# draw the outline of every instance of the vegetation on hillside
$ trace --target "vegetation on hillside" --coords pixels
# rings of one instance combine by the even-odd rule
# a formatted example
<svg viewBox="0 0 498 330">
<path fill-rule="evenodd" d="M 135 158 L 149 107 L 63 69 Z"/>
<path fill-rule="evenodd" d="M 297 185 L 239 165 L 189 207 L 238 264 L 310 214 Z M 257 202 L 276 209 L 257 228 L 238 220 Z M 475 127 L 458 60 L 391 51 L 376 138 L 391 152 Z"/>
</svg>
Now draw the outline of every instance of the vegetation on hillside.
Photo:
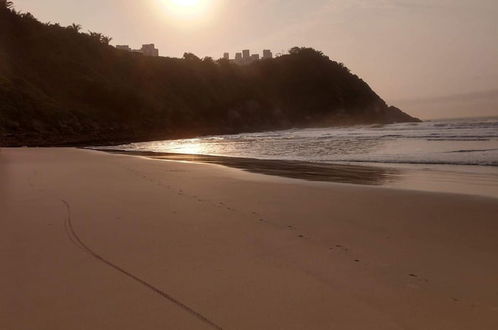
<svg viewBox="0 0 498 330">
<path fill-rule="evenodd" d="M 91 143 L 103 144 L 128 141 L 230 133 L 294 127 L 365 123 L 381 123 L 416 120 L 396 109 L 389 106 L 363 81 L 341 64 L 331 60 L 320 52 L 309 48 L 294 48 L 286 55 L 270 60 L 262 60 L 247 66 L 238 66 L 225 60 L 201 59 L 192 54 L 185 54 L 184 58 L 147 57 L 115 49 L 109 45 L 111 38 L 96 32 L 82 33 L 80 25 L 63 26 L 40 22 L 30 14 L 16 12 L 10 1 L 0 0 L 0 145 L 41 145 Z"/>
</svg>

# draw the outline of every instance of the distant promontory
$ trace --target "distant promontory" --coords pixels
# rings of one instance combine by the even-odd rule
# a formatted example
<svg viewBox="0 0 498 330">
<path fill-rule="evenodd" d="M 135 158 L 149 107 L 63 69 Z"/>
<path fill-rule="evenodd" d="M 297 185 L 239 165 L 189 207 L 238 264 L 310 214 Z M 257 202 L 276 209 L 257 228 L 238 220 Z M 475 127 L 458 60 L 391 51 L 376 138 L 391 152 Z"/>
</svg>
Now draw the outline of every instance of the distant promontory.
<svg viewBox="0 0 498 330">
<path fill-rule="evenodd" d="M 30 14 L 16 13 L 10 1 L 0 0 L 0 146 L 30 146 L 108 144 L 149 140 L 305 127 L 419 121 L 394 107 L 390 107 L 362 80 L 341 63 L 335 62 L 320 52 L 310 48 L 293 48 L 286 54 L 276 58 L 259 60 L 247 65 L 237 65 L 225 59 L 199 58 L 192 54 L 185 54 L 184 58 L 149 57 L 117 49 L 109 45 L 110 38 L 98 33 L 82 33 L 78 25 L 63 27 L 57 24 L 43 24 Z"/>
</svg>

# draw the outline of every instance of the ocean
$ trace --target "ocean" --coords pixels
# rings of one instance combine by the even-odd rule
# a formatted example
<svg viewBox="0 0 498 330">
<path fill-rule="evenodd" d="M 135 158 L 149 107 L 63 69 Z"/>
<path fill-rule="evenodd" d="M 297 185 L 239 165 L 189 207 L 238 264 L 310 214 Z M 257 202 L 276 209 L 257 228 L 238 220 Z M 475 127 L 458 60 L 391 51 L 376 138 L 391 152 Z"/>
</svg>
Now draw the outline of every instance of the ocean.
<svg viewBox="0 0 498 330">
<path fill-rule="evenodd" d="M 110 148 L 123 151 L 204 155 L 257 159 L 303 162 L 325 165 L 334 164 L 389 168 L 395 170 L 394 175 L 383 181 L 382 185 L 399 188 L 464 193 L 498 197 L 498 118 L 486 118 L 456 119 L 427 121 L 420 123 L 405 123 L 386 125 L 369 125 L 345 127 L 298 129 L 218 136 L 209 136 L 191 139 L 159 141 L 128 144 Z"/>
</svg>

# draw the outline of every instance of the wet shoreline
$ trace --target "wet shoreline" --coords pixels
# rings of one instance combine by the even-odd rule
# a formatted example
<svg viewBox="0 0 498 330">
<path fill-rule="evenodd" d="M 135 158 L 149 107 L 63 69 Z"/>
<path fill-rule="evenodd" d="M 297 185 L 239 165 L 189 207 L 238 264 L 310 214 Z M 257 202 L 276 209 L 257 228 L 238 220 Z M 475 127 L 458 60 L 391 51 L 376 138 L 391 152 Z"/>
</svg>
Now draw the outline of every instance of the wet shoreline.
<svg viewBox="0 0 498 330">
<path fill-rule="evenodd" d="M 93 150 L 118 154 L 140 156 L 161 160 L 182 161 L 215 164 L 243 170 L 254 173 L 277 176 L 294 179 L 299 179 L 311 181 L 356 184 L 381 186 L 393 181 L 400 174 L 401 170 L 392 168 L 386 168 L 374 166 L 336 164 L 317 163 L 311 162 L 288 160 L 275 160 L 248 158 L 191 154 L 167 153 L 140 151 L 127 151 L 112 149 L 101 149 L 97 148 Z"/>
<path fill-rule="evenodd" d="M 142 151 L 126 151 L 114 149 L 93 148 L 92 150 L 116 154 L 146 157 L 152 159 L 161 160 L 191 162 L 220 165 L 242 170 L 247 172 L 308 181 L 375 186 L 405 190 L 461 194 L 487 197 L 498 198 L 498 172 L 493 167 L 479 166 L 461 166 L 449 165 L 377 163 L 365 164 L 360 165 L 347 163 L 323 163 L 294 160 L 282 160 L 249 158 L 195 154 L 173 153 Z"/>
</svg>

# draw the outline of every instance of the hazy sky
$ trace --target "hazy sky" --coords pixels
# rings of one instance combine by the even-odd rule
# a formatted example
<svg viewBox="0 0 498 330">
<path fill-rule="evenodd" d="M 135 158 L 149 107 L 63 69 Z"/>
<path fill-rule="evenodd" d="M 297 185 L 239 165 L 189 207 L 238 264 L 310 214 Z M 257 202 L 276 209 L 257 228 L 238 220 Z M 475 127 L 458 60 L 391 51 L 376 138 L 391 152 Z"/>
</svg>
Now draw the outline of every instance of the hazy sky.
<svg viewBox="0 0 498 330">
<path fill-rule="evenodd" d="M 403 106 L 411 113 L 426 118 L 477 115 L 498 115 L 498 0 L 259 0 L 199 0 L 198 6 L 181 8 L 172 4 L 175 0 L 13 0 L 17 9 L 30 12 L 43 21 L 58 22 L 64 26 L 75 22 L 81 24 L 85 30 L 99 31 L 114 38 L 112 44 L 127 44 L 136 49 L 144 43 L 155 43 L 162 56 L 180 57 L 186 50 L 201 56 L 221 57 L 223 51 L 235 52 L 246 48 L 257 51 L 268 48 L 276 53 L 285 51 L 294 46 L 309 46 L 321 50 L 333 59 L 344 63 L 355 73 L 364 79 L 388 102 Z M 453 112 L 448 104 L 436 105 L 451 96 L 461 99 L 463 94 L 468 94 L 467 105 Z M 489 97 L 483 104 L 479 98 L 483 93 Z M 439 100 L 428 105 L 427 99 Z"/>
</svg>

